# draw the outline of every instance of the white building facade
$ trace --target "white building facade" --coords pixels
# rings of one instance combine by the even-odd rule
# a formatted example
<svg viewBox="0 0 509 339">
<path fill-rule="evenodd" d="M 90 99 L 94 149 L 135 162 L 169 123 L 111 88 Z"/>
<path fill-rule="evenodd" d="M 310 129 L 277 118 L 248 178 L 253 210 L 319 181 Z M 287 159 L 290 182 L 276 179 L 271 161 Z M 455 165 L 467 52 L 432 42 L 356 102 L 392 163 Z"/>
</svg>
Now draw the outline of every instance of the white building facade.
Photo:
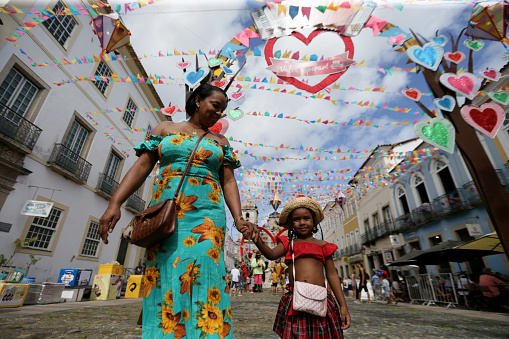
<svg viewBox="0 0 509 339">
<path fill-rule="evenodd" d="M 98 265 L 115 260 L 127 267 L 136 267 L 145 252 L 121 238 L 121 231 L 138 211 L 143 210 L 151 198 L 152 186 L 149 180 L 128 200 L 121 210 L 122 216 L 113 232 L 109 236 L 109 244 L 104 246 L 97 233 L 100 219 L 121 179 L 137 159 L 132 149 L 154 127 L 165 118 L 149 108 L 163 108 L 163 103 L 152 85 L 106 81 L 84 81 L 58 86 L 53 84 L 77 75 L 81 76 L 128 77 L 130 73 L 148 77 L 131 47 L 123 47 L 118 50 L 123 61 L 113 61 L 105 56 L 104 62 L 34 67 L 13 43 L 4 39 L 23 23 L 30 20 L 33 15 L 13 14 L 2 16 L 3 24 L 0 37 L 0 254 L 9 255 L 14 249 L 14 240 L 38 239 L 20 250 L 13 258 L 12 265 L 21 268 L 25 267 L 31 253 L 41 259 L 28 273 L 38 281 L 57 281 L 60 268 L 90 268 L 96 275 Z M 37 63 L 66 59 L 71 60 L 85 56 L 100 55 L 101 47 L 89 24 L 91 16 L 62 15 L 48 20 L 27 32 L 16 41 L 17 45 Z M 46 218 L 21 215 L 20 211 L 26 200 L 50 201 L 55 204 Z M 47 6 L 55 11 L 73 4 L 66 1 L 26 1 L 21 9 Z"/>
</svg>

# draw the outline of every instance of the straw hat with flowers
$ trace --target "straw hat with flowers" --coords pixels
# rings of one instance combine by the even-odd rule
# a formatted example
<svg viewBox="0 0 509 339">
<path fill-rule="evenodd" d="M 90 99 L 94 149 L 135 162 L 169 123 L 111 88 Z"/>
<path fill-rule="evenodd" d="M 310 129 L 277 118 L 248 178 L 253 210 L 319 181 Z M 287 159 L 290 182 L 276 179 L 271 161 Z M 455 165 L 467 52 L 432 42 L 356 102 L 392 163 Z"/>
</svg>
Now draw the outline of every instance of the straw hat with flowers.
<svg viewBox="0 0 509 339">
<path fill-rule="evenodd" d="M 315 221 L 318 225 L 324 218 L 324 215 L 320 205 L 315 200 L 310 197 L 302 196 L 298 196 L 287 203 L 283 209 L 280 216 L 279 220 L 279 224 L 287 229 L 288 223 L 288 218 L 291 213 L 295 210 L 299 208 L 305 208 L 313 212 L 315 217 Z"/>
</svg>

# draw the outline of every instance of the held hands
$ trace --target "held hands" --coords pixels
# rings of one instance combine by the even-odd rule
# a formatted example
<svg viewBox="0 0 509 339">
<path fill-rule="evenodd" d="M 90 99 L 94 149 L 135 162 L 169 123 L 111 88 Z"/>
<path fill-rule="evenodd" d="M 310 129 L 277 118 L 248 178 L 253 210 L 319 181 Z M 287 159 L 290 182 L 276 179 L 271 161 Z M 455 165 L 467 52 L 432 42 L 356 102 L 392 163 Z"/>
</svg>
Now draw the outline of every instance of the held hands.
<svg viewBox="0 0 509 339">
<path fill-rule="evenodd" d="M 240 219 L 235 224 L 235 225 L 240 233 L 241 232 L 246 240 L 253 240 L 254 242 L 258 241 L 258 240 L 260 236 L 259 231 L 256 226 L 252 223 L 251 222 Z"/>
<path fill-rule="evenodd" d="M 102 239 L 105 244 L 108 244 L 108 233 L 111 233 L 121 216 L 120 207 L 109 206 L 105 212 L 102 216 L 99 221 L 99 230 L 98 232 Z"/>
</svg>

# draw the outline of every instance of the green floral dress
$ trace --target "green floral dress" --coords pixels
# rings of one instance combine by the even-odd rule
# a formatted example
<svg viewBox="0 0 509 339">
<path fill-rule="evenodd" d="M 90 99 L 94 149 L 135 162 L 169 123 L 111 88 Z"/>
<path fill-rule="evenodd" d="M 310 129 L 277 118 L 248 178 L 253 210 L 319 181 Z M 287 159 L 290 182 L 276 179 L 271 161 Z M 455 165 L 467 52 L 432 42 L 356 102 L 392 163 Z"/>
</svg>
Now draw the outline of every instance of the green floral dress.
<svg viewBox="0 0 509 339">
<path fill-rule="evenodd" d="M 230 146 L 220 144 L 214 140 L 207 138 L 202 138 L 177 198 L 177 229 L 174 235 L 166 241 L 147 250 L 144 284 L 143 323 L 142 337 L 146 339 L 163 338 L 232 338 L 232 322 L 228 281 L 224 261 L 224 245 L 226 226 L 225 207 L 219 179 L 219 170 L 224 164 L 238 168 L 241 164 Z M 198 138 L 190 134 L 172 133 L 163 137 L 152 135 L 135 147 L 138 156 L 145 151 L 157 151 L 159 155 L 160 169 L 151 204 L 173 197 L 190 154 Z"/>
</svg>

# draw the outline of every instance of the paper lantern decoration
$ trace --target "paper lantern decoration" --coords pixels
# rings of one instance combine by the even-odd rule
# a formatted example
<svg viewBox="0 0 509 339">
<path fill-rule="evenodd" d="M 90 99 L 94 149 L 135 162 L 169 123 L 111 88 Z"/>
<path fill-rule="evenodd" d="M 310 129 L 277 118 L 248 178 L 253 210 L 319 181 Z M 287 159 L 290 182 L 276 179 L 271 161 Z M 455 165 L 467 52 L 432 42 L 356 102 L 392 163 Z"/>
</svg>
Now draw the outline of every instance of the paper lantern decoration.
<svg viewBox="0 0 509 339">
<path fill-rule="evenodd" d="M 94 33 L 98 36 L 102 49 L 102 54 L 108 53 L 118 49 L 124 46 L 130 42 L 130 32 L 120 20 L 112 15 L 99 15 L 90 22 Z"/>
<path fill-rule="evenodd" d="M 506 37 L 507 27 L 507 18 L 509 15 L 509 5 L 505 2 L 488 2 L 486 3 L 479 3 L 474 6 L 466 33 L 466 35 L 481 39 L 500 41 L 504 44 L 505 48 L 508 49 L 509 41 Z"/>
<path fill-rule="evenodd" d="M 273 198 L 270 202 L 271 206 L 274 208 L 274 211 L 278 211 L 277 210 L 281 203 L 282 202 L 280 198 L 278 197 L 277 192 L 275 192 Z"/>
<path fill-rule="evenodd" d="M 344 203 L 346 198 L 343 193 L 342 193 L 340 189 L 335 197 L 335 203 L 341 207 L 339 208 L 343 208 Z"/>
</svg>

